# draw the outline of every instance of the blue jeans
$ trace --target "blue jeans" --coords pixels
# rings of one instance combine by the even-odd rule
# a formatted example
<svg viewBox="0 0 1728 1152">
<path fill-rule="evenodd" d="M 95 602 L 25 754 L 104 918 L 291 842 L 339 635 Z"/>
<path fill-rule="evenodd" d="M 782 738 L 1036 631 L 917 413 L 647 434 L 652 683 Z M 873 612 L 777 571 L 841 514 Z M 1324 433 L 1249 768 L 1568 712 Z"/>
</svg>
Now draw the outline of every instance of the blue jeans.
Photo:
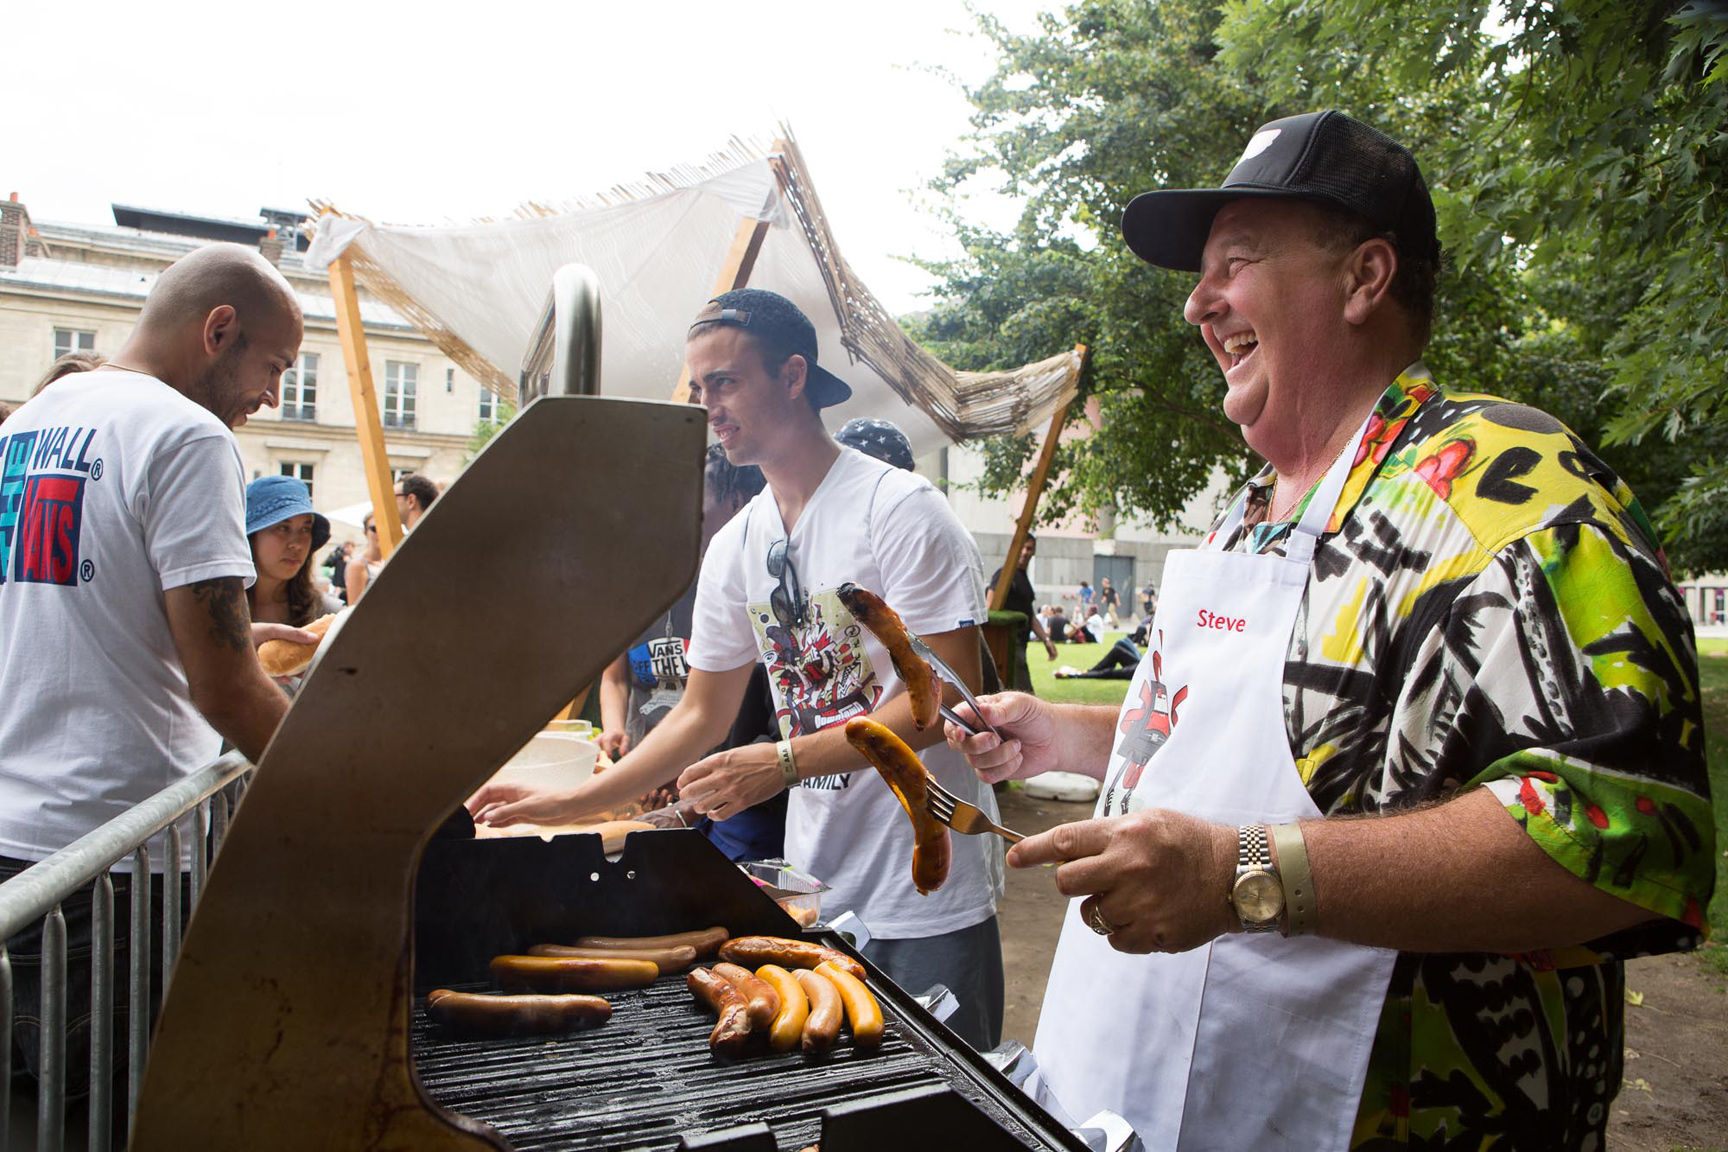
<svg viewBox="0 0 1728 1152">
<path fill-rule="evenodd" d="M 873 938 L 862 953 L 906 991 L 919 995 L 938 982 L 948 987 L 958 999 L 959 1007 L 945 1023 L 965 1041 L 982 1052 L 1000 1044 L 1005 1002 L 1004 970 L 998 920 L 994 916 L 978 925 L 933 937 L 885 940 Z"/>
</svg>

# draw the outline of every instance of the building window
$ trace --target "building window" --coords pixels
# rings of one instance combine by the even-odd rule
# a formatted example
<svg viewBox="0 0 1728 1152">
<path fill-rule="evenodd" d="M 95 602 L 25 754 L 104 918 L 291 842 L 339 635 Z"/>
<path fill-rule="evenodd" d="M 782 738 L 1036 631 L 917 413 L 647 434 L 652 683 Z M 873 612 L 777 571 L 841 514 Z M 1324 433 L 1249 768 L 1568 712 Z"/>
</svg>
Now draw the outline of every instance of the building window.
<svg viewBox="0 0 1728 1152">
<path fill-rule="evenodd" d="M 478 417 L 480 421 L 498 425 L 503 423 L 505 418 L 503 400 L 482 384 L 479 393 Z"/>
<path fill-rule="evenodd" d="M 314 421 L 316 417 L 316 392 L 319 355 L 314 353 L 302 353 L 294 366 L 283 375 L 280 396 L 281 419 L 288 420 Z"/>
<path fill-rule="evenodd" d="M 446 368 L 446 390 L 447 394 L 453 393 L 455 372 L 455 368 Z"/>
<path fill-rule="evenodd" d="M 390 470 L 393 484 L 399 483 L 404 476 L 412 474 L 418 470 L 414 467 L 410 467 L 392 466 Z"/>
<path fill-rule="evenodd" d="M 280 475 L 299 479 L 304 483 L 310 497 L 314 487 L 314 464 L 307 462 L 281 462 L 279 466 Z"/>
<path fill-rule="evenodd" d="M 385 361 L 385 392 L 383 402 L 383 421 L 385 427 L 411 429 L 415 428 L 415 400 L 417 385 L 417 364 L 395 361 Z"/>
<path fill-rule="evenodd" d="M 95 348 L 95 332 L 55 327 L 54 331 L 54 355 L 56 359 L 73 352 L 93 352 Z"/>
</svg>

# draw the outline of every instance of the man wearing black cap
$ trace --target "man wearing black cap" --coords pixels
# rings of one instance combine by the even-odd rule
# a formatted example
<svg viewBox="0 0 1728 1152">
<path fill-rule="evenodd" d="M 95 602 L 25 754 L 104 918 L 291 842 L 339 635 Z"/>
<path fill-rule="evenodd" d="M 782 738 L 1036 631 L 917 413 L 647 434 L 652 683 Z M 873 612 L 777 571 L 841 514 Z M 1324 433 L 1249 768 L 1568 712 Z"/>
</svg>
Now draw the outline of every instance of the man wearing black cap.
<svg viewBox="0 0 1728 1152">
<path fill-rule="evenodd" d="M 1095 818 L 1031 838 L 1010 850 L 1010 864 L 1060 863 L 1056 883 L 1072 900 L 1039 1021 L 1036 1093 L 1077 1120 L 1105 1107 L 1127 1116 L 1149 1148 L 1601 1147 L 1608 1107 L 1622 1079 L 1623 956 L 1696 946 L 1712 887 L 1714 850 L 1690 628 L 1645 519 L 1628 489 L 1555 419 L 1523 405 L 1445 390 L 1422 366 L 1438 258 L 1434 211 L 1413 157 L 1385 135 L 1336 112 L 1274 120 L 1256 133 L 1221 189 L 1157 191 L 1134 200 L 1122 223 L 1127 243 L 1150 263 L 1200 274 L 1185 309 L 1225 374 L 1224 410 L 1267 462 L 1198 549 L 1168 557 L 1147 653 L 1117 716 L 1010 695 L 986 698 L 983 710 L 1009 740 L 947 733 L 988 781 L 1065 768 L 1103 781 Z"/>
<path fill-rule="evenodd" d="M 820 411 L 848 399 L 850 387 L 818 364 L 816 330 L 794 303 L 772 292 L 745 288 L 716 297 L 697 314 L 686 345 L 693 400 L 706 408 L 711 428 L 733 464 L 758 464 L 769 484 L 710 542 L 699 579 L 685 690 L 680 702 L 639 746 L 601 775 L 562 793 L 530 795 L 510 786 L 490 785 L 470 802 L 478 819 L 491 823 L 560 823 L 615 806 L 677 777 L 679 793 L 701 812 L 721 821 L 789 787 L 784 853 L 791 862 L 828 883 L 824 914 L 855 911 L 874 935 L 864 952 L 901 985 L 917 992 L 941 982 L 956 993 L 960 1006 L 948 1025 L 976 1047 L 992 1047 L 999 1038 L 1003 1005 L 1002 957 L 994 907 L 1001 890 L 1001 856 L 993 837 L 955 836 L 949 879 L 927 897 L 917 893 L 911 879 L 912 838 L 896 798 L 843 738 L 844 721 L 868 713 L 920 749 L 933 778 L 990 813 L 995 799 L 933 728 L 915 732 L 904 686 L 875 636 L 855 622 L 834 591 L 848 581 L 875 591 L 975 690 L 979 679 L 984 594 L 977 548 L 940 493 L 915 473 L 840 445 L 824 430 Z M 703 756 L 727 733 L 757 661 L 767 666 L 782 739 Z"/>
</svg>

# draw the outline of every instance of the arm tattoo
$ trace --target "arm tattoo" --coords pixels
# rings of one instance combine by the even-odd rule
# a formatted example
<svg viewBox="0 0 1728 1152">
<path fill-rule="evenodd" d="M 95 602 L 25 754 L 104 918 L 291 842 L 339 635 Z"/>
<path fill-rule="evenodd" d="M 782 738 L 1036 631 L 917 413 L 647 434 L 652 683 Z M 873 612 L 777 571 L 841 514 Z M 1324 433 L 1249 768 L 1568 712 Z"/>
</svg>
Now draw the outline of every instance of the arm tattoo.
<svg viewBox="0 0 1728 1152">
<path fill-rule="evenodd" d="M 206 606 L 210 616 L 210 637 L 215 643 L 226 646 L 236 652 L 246 652 L 252 645 L 250 618 L 245 596 L 243 580 L 239 577 L 219 577 L 195 582 L 190 585 L 194 598 Z"/>
</svg>

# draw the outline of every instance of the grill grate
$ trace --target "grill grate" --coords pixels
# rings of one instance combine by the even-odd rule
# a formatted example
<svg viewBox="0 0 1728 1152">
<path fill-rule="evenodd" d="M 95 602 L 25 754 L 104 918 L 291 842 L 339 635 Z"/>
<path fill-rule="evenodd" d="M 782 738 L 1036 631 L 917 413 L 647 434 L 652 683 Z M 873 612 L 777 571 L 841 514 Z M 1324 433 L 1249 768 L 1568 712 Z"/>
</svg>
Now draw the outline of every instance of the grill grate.
<svg viewBox="0 0 1728 1152">
<path fill-rule="evenodd" d="M 844 1104 L 883 1101 L 906 1089 L 951 1089 L 956 1096 L 952 1143 L 974 1152 L 1027 1148 L 1079 1150 L 1082 1146 L 866 961 L 887 1026 L 883 1044 L 870 1053 L 853 1048 L 848 1034 L 823 1058 L 764 1053 L 734 1060 L 713 1056 L 707 1043 L 715 1018 L 691 996 L 681 975 L 664 977 L 648 988 L 608 994 L 613 1017 L 600 1028 L 559 1038 L 455 1039 L 430 1022 L 417 996 L 409 1043 L 417 1075 L 432 1101 L 497 1128 L 517 1150 L 619 1149 L 672 1152 L 686 1139 L 765 1122 L 782 1152 L 796 1152 L 823 1137 L 823 1112 Z M 427 850 L 417 891 L 415 987 L 422 996 L 434 986 L 486 992 L 486 962 L 494 954 L 583 934 L 646 935 L 723 923 L 736 934 L 800 935 L 796 925 L 697 833 L 633 832 L 620 861 L 601 856 L 598 837 L 576 836 L 552 840 L 435 841 Z M 843 948 L 833 933 L 805 932 L 805 938 Z M 825 1144 L 844 1145 L 831 1121 Z"/>
<path fill-rule="evenodd" d="M 768 1123 L 781 1149 L 798 1150 L 820 1138 L 822 1112 L 838 1103 L 875 1097 L 898 1088 L 948 1084 L 977 1104 L 1030 1148 L 1046 1143 L 1015 1121 L 969 1078 L 956 1075 L 903 1022 L 890 1001 L 882 999 L 888 1027 L 882 1045 L 872 1053 L 853 1048 L 847 1033 L 826 1056 L 811 1060 L 799 1053 L 763 1054 L 732 1061 L 711 1055 L 707 1042 L 715 1017 L 696 1003 L 680 978 L 666 977 L 647 989 L 611 994 L 613 1018 L 598 1029 L 555 1039 L 451 1040 L 417 1008 L 411 1033 L 418 1074 L 430 1097 L 442 1106 L 498 1127 L 518 1150 L 676 1149 L 683 1136 L 726 1129 L 752 1121 Z"/>
</svg>

